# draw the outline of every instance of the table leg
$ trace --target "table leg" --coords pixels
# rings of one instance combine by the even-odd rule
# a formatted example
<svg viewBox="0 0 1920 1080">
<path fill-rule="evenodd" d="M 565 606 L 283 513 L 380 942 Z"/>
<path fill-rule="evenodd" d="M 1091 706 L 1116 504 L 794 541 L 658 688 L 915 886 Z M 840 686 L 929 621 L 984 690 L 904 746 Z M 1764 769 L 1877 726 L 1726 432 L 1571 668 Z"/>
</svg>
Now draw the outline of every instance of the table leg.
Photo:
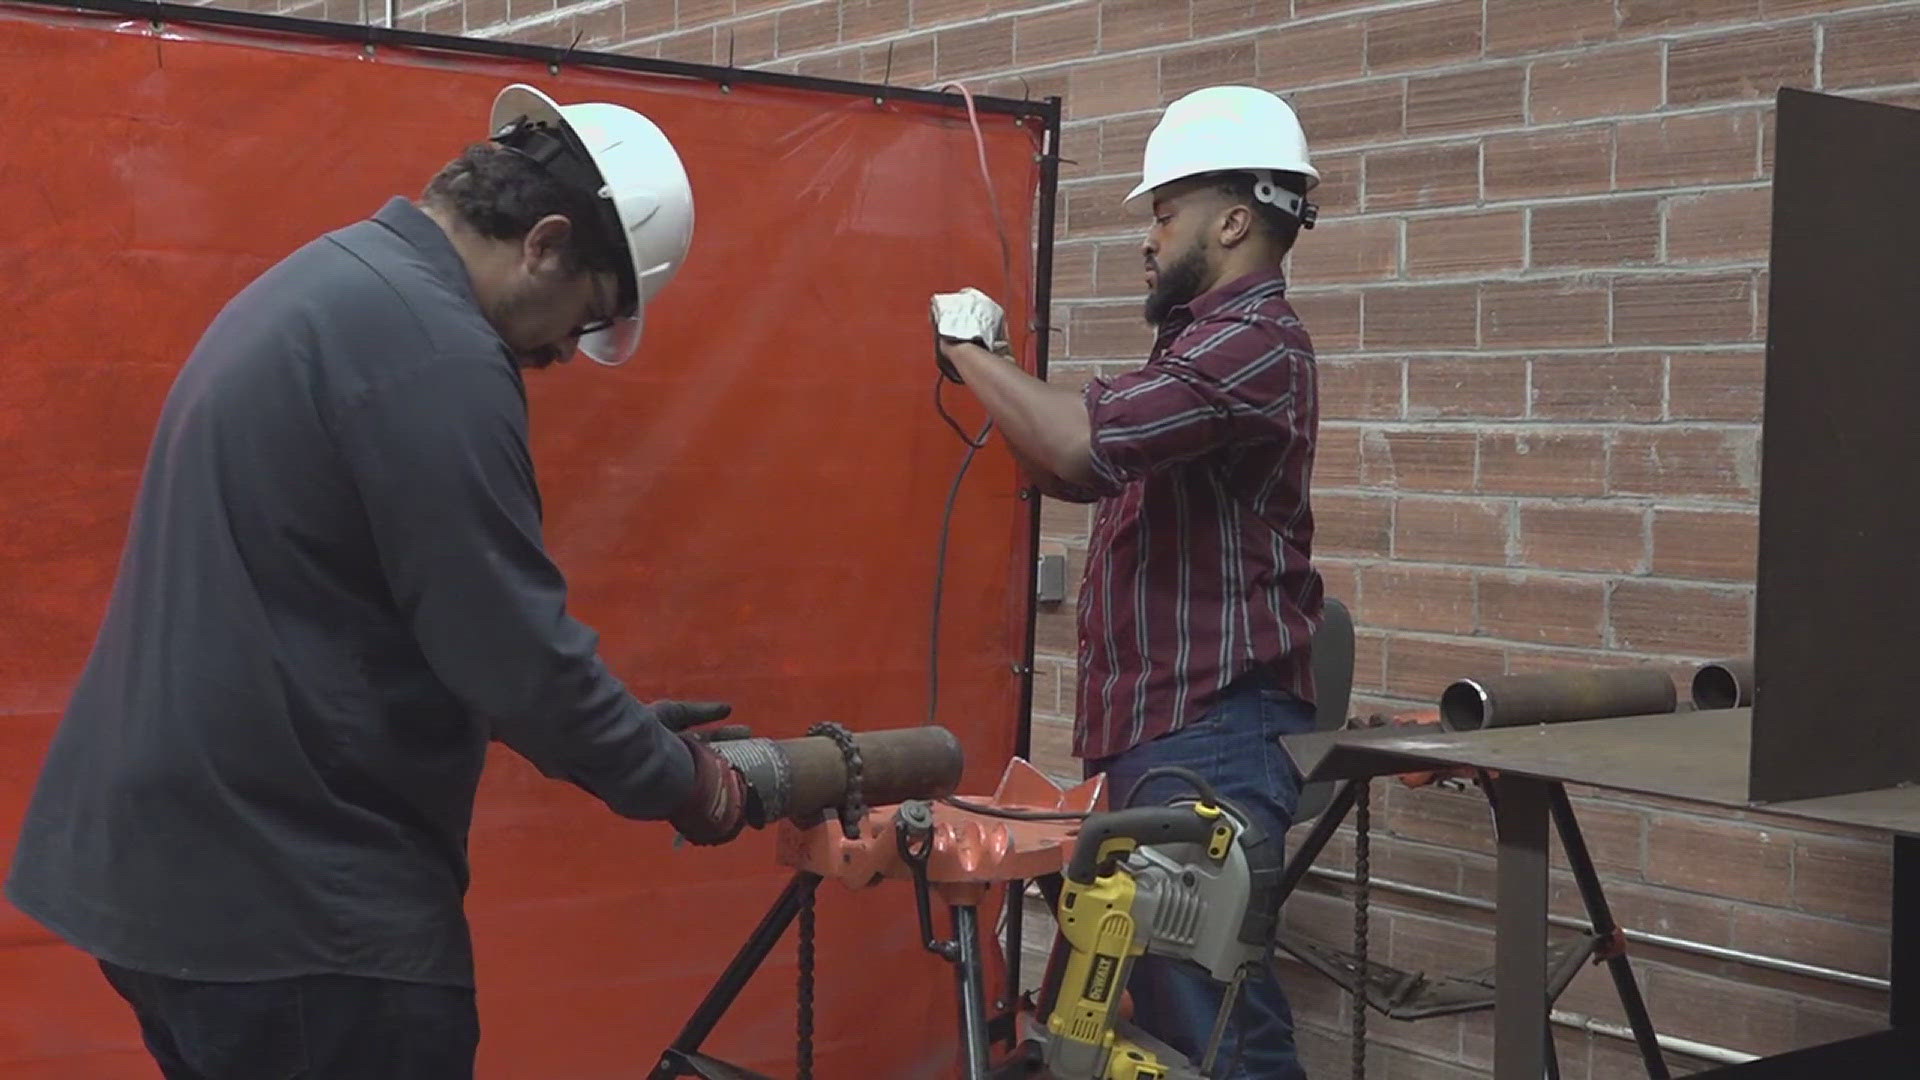
<svg viewBox="0 0 1920 1080">
<path fill-rule="evenodd" d="M 1497 928 L 1494 1080 L 1539 1080 L 1545 1072 L 1548 1037 L 1547 960 L 1549 782 L 1505 774 L 1495 780 L 1498 841 Z"/>
<path fill-rule="evenodd" d="M 1891 1027 L 1911 1032 L 1920 1031 L 1920 838 L 1897 835 L 1893 839 L 1893 882 L 1891 914 L 1890 985 L 1889 1021 Z"/>
</svg>

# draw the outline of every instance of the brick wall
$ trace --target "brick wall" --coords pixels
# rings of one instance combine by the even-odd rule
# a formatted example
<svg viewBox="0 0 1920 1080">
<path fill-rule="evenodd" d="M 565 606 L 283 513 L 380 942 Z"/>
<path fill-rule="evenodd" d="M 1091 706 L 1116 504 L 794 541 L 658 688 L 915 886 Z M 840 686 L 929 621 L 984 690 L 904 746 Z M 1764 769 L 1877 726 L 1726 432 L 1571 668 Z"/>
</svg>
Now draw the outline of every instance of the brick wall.
<svg viewBox="0 0 1920 1080">
<path fill-rule="evenodd" d="M 1315 488 L 1321 566 L 1360 621 L 1358 710 L 1432 701 L 1445 682 L 1471 671 L 1533 671 L 1569 664 L 1695 661 L 1749 648 L 1774 91 L 1784 84 L 1920 105 L 1920 3 L 1825 0 L 649 0 L 402 0 L 401 26 L 903 84 L 963 79 L 977 91 L 1063 95 L 1067 116 L 1056 261 L 1056 378 L 1068 382 L 1138 363 L 1150 339 L 1139 319 L 1139 219 L 1119 208 L 1159 105 L 1202 84 L 1251 81 L 1289 95 L 1301 113 L 1323 174 L 1323 224 L 1305 235 L 1293 265 L 1294 294 L 1322 358 L 1324 430 Z M 1586 793 L 1579 803 L 1619 914 L 1639 931 L 1877 976 L 1886 975 L 1887 846 L 1860 835 Z M 1871 1029 L 1885 1005 L 1882 993 L 1678 948 L 1642 947 L 1637 954 L 1655 1020 L 1663 1032 L 1758 1053 Z M 1492 895 L 1491 839 L 1485 806 L 1467 795 L 1381 786 L 1373 874 L 1472 898 Z M 1472 907 L 1381 892 L 1373 905 L 1377 958 L 1472 967 L 1490 957 L 1488 920 Z M 1374 1025 L 1375 1077 L 1485 1075 L 1491 1027 L 1481 1018 Z M 1072 602 L 1041 615 L 1035 755 L 1062 772 L 1073 701 Z M 1345 1005 L 1329 985 L 1293 970 L 1303 1040 L 1318 1075 L 1333 1075 L 1345 1053 Z M 1568 1080 L 1636 1075 L 1625 1043 L 1558 1027 Z M 1292 920 L 1338 942 L 1350 932 L 1350 906 L 1324 878 L 1292 904 Z M 1566 1010 L 1618 1021 L 1605 976 L 1589 970 L 1562 1001 Z M 1079 554 L 1090 526 L 1085 509 L 1048 502 L 1044 534 Z M 247 0 L 255 7 L 359 22 L 362 0 Z M 1351 840 L 1340 840 L 1324 865 L 1351 866 Z"/>
</svg>

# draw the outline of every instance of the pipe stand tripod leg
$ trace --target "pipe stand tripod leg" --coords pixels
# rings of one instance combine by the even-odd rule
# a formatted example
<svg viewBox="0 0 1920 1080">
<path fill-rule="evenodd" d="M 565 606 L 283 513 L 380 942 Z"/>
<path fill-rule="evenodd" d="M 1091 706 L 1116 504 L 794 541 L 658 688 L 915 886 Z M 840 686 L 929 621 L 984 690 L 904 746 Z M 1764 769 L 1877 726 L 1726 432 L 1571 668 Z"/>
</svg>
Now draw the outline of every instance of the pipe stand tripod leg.
<svg viewBox="0 0 1920 1080">
<path fill-rule="evenodd" d="M 801 870 L 795 874 L 742 947 L 703 999 L 671 1045 L 672 1050 L 688 1053 L 697 1052 L 754 973 L 779 941 L 799 910 L 802 898 L 812 893 L 820 880 L 818 876 Z M 678 1074 L 664 1057 L 649 1075 L 649 1080 L 670 1080 Z"/>
<path fill-rule="evenodd" d="M 963 1075 L 967 1080 L 988 1080 L 990 1073 L 984 987 L 984 971 L 981 959 L 976 908 L 970 905 L 952 905 L 951 910 L 953 931 L 958 953 L 955 968 L 960 1010 L 960 1030 L 965 1067 Z"/>
</svg>

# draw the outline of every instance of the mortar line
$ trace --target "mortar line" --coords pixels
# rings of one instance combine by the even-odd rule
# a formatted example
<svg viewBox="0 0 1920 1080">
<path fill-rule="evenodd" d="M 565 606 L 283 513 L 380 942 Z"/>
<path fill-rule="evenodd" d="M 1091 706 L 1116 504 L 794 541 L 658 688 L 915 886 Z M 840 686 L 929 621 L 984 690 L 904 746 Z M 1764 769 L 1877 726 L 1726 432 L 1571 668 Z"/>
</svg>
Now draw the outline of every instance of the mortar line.
<svg viewBox="0 0 1920 1080">
<path fill-rule="evenodd" d="M 1631 188 L 1560 195 L 1534 195 L 1483 200 L 1477 203 L 1434 207 L 1390 207 L 1370 212 L 1364 211 L 1334 216 L 1333 220 L 1349 221 L 1373 217 L 1396 215 L 1422 219 L 1470 214 L 1499 209 L 1522 209 L 1533 206 L 1555 206 L 1629 200 L 1637 198 L 1658 198 L 1766 189 L 1771 187 L 1772 180 L 1749 178 L 1724 182 L 1693 182 L 1663 187 Z M 1133 173 L 1107 173 L 1060 181 L 1063 190 L 1132 181 Z"/>
<path fill-rule="evenodd" d="M 1817 91 L 1823 89 L 1824 71 L 1824 59 L 1826 28 L 1826 24 L 1823 20 L 1815 25 L 1815 51 L 1813 77 L 1813 89 Z"/>
<path fill-rule="evenodd" d="M 1280 26 L 1231 31 L 1214 35 L 1087 56 L 1070 61 L 1022 66 L 968 76 L 969 82 L 1067 68 L 1088 63 L 1139 58 L 1174 51 L 1234 43 L 1243 38 L 1255 41 L 1276 30 L 1303 28 L 1365 16 L 1407 10 L 1404 0 L 1391 0 L 1377 5 L 1294 19 Z M 1293 92 L 1332 89 L 1381 78 L 1406 78 L 1416 75 L 1442 75 L 1481 69 L 1491 64 L 1523 63 L 1580 56 L 1591 51 L 1591 46 L 1573 45 L 1552 51 L 1493 58 L 1483 51 L 1478 56 L 1441 65 L 1380 76 L 1373 75 L 1307 86 Z M 1056 2 L 920 27 L 911 26 L 899 34 L 777 56 L 776 62 L 806 59 L 856 44 L 872 44 L 953 29 L 959 29 L 1024 15 L 1040 14 L 1073 6 L 1079 0 L 1060 0 Z M 1650 34 L 1607 44 L 1686 42 L 1695 39 L 1708 40 L 1724 36 L 1733 26 Z M 648 43 L 688 30 L 752 21 L 770 12 L 758 12 L 622 41 L 619 47 Z M 1816 24 L 1832 15 L 1819 12 L 1788 17 L 1770 26 L 1788 27 L 1804 23 Z M 1889 0 L 1882 4 L 1855 9 L 1847 14 L 1853 16 L 1906 7 L 1904 0 Z M 526 26 L 539 26 L 538 20 L 558 18 L 562 9 L 527 19 Z M 1675 116 L 1712 110 L 1713 105 L 1661 113 Z M 805 6 L 818 0 L 798 0 L 771 13 Z M 1434 7 L 1446 0 L 1435 0 Z"/>
<path fill-rule="evenodd" d="M 1723 599 L 1733 599 L 1750 595 L 1755 587 L 1752 583 L 1738 579 L 1677 576 L 1637 571 L 1597 571 L 1508 563 L 1465 563 L 1454 561 L 1427 561 L 1400 557 L 1368 556 L 1348 557 L 1328 552 L 1328 565 L 1352 565 L 1356 569 L 1424 570 L 1451 573 L 1492 572 L 1515 576 L 1529 576 L 1592 584 L 1612 585 L 1622 583 L 1647 584 L 1687 591 L 1716 594 Z M 1538 646 L 1553 644 L 1541 642 L 1514 642 Z M 1611 647 L 1597 644 L 1585 647 L 1599 649 Z M 1584 647 L 1575 645 L 1557 644 L 1552 647 Z M 1404 629 L 1381 625 L 1375 629 Z M 1427 633 L 1448 633 L 1443 631 L 1420 631 Z M 1452 636 L 1477 636 L 1464 633 Z"/>
<path fill-rule="evenodd" d="M 1455 634 L 1384 627 L 1361 627 L 1362 632 L 1374 632 L 1415 644 L 1450 644 L 1469 643 L 1505 649 L 1518 649 L 1523 652 L 1568 652 L 1600 654 L 1619 659 L 1659 665 L 1686 666 L 1709 662 L 1715 654 L 1678 653 L 1609 648 L 1589 645 L 1562 645 L 1538 642 L 1522 642 L 1465 634 Z M 1434 703 L 1429 699 L 1407 699 L 1430 708 Z M 1391 692 L 1366 695 L 1374 697 L 1392 697 Z"/>
<path fill-rule="evenodd" d="M 1547 272 L 1506 271 L 1473 275 L 1439 275 L 1417 279 L 1377 278 L 1289 286 L 1290 295 L 1309 296 L 1358 292 L 1406 292 L 1473 285 L 1561 285 L 1597 290 L 1615 281 L 1657 281 L 1663 279 L 1685 279 L 1697 284 L 1714 277 L 1733 281 L 1745 279 L 1750 293 L 1759 294 L 1758 274 L 1768 269 L 1764 262 L 1743 261 L 1739 262 L 1625 266 L 1565 267 L 1542 268 Z M 1109 242 L 1131 238 L 1131 234 L 1083 234 L 1074 240 Z M 1122 297 L 1091 297 L 1078 301 L 1082 305 L 1121 302 Z M 1441 346 L 1433 352 L 1450 351 Z"/>
</svg>

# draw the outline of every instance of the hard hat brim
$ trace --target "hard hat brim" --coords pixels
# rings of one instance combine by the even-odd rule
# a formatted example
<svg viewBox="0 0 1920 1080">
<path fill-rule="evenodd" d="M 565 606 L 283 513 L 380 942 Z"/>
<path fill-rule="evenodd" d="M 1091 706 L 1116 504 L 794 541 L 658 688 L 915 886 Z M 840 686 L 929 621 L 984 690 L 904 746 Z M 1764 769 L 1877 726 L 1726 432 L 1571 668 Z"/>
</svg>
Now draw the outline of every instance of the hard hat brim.
<svg viewBox="0 0 1920 1080">
<path fill-rule="evenodd" d="M 535 122 L 543 122 L 569 131 L 573 130 L 560 105 L 539 89 L 525 84 L 513 84 L 503 89 L 496 97 L 490 117 L 490 129 L 494 134 L 524 117 Z M 617 366 L 627 361 L 637 349 L 644 326 L 644 304 L 633 317 L 616 320 L 611 326 L 583 337 L 579 342 L 579 350 L 595 362 L 604 366 Z"/>
<path fill-rule="evenodd" d="M 616 320 L 610 326 L 582 337 L 579 342 L 579 350 L 601 366 L 615 367 L 625 363 L 637 350 L 644 327 L 645 307 L 641 306 L 632 317 Z"/>
<path fill-rule="evenodd" d="M 524 117 L 570 130 L 560 107 L 551 97 L 534 87 L 524 84 L 513 84 L 503 89 L 496 96 L 490 116 L 490 134 L 496 134 L 515 120 Z"/>
<path fill-rule="evenodd" d="M 1162 179 L 1144 180 L 1125 196 L 1121 201 L 1123 206 L 1131 205 L 1141 197 L 1162 186 L 1180 181 L 1199 173 L 1191 173 Z M 1305 193 L 1310 193 L 1318 186 L 1320 179 L 1317 171 L 1310 168 L 1305 170 L 1297 169 L 1275 170 L 1292 173 L 1306 178 Z M 1214 172 L 1237 171 L 1252 171 L 1251 167 L 1243 170 L 1228 168 L 1209 170 Z"/>
</svg>

